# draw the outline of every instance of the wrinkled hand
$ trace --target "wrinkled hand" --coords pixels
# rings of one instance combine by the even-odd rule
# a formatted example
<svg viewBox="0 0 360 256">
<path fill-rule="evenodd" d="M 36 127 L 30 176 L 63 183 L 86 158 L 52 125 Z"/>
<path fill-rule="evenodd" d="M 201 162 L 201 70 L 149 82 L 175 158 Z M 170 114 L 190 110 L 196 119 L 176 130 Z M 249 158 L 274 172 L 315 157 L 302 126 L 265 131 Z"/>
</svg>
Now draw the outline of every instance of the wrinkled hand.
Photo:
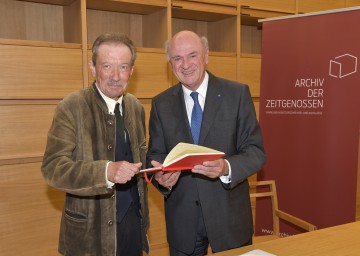
<svg viewBox="0 0 360 256">
<path fill-rule="evenodd" d="M 192 170 L 193 173 L 197 173 L 206 176 L 210 178 L 217 178 L 223 176 L 225 176 L 229 174 L 227 162 L 223 159 L 217 159 L 219 160 L 210 161 L 206 161 L 201 165 L 196 165 Z"/>
<path fill-rule="evenodd" d="M 174 186 L 177 182 L 179 178 L 181 172 L 179 171 L 156 171 L 154 175 L 155 180 L 161 185 L 168 188 Z M 161 166 L 162 165 L 158 162 L 153 160 L 152 162 L 151 160 L 151 164 L 155 167 Z"/>
<path fill-rule="evenodd" d="M 137 163 L 130 163 L 126 161 L 120 161 L 116 162 L 113 162 L 109 163 L 107 171 L 108 180 L 114 183 L 124 184 L 130 180 L 134 175 L 138 173 L 142 165 L 142 163 L 141 162 Z"/>
</svg>

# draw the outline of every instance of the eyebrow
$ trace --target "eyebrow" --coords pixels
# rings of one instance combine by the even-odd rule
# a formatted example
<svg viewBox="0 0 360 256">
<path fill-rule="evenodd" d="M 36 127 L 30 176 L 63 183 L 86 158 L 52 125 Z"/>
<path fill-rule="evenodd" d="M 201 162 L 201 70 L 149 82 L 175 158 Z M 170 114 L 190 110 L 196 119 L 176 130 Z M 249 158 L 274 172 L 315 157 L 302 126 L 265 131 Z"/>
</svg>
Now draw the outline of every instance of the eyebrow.
<svg viewBox="0 0 360 256">
<path fill-rule="evenodd" d="M 184 55 L 187 56 L 194 55 L 195 54 L 199 54 L 199 52 L 197 51 L 192 51 L 194 52 L 189 52 L 191 53 Z M 176 56 L 172 56 L 171 59 L 176 58 L 183 58 L 183 56 L 179 55 L 174 55 Z"/>
</svg>

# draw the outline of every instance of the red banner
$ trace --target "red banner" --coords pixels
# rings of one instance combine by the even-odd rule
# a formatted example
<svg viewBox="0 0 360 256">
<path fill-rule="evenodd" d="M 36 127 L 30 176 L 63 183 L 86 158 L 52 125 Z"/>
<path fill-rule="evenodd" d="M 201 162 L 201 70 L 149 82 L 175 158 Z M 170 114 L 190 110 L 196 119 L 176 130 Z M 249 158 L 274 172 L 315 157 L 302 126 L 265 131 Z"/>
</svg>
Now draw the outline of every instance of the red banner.
<svg viewBox="0 0 360 256">
<path fill-rule="evenodd" d="M 264 138 L 264 145 L 268 159 L 263 169 L 258 175 L 259 180 L 275 179 L 277 187 L 279 208 L 314 224 L 319 228 L 323 228 L 354 221 L 356 210 L 356 195 L 358 164 L 360 105 L 360 72 L 359 68 L 360 52 L 360 9 L 353 8 L 330 12 L 314 13 L 310 15 L 300 15 L 283 19 L 265 20 L 263 24 L 260 112 L 260 121 Z M 256 233 L 266 233 L 272 230 L 271 222 L 263 213 L 262 207 L 268 207 L 263 203 L 258 203 L 256 210 Z M 284 236 L 300 232 L 282 222 L 281 229 Z"/>
</svg>

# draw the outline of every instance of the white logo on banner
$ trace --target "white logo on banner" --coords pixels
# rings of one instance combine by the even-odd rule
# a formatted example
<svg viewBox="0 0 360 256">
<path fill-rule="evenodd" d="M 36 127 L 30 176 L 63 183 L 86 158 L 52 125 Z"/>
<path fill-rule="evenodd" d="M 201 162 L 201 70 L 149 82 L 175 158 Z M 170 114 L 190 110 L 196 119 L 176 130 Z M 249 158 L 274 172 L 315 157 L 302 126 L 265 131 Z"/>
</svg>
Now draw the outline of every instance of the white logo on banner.
<svg viewBox="0 0 360 256">
<path fill-rule="evenodd" d="M 345 54 L 334 58 L 334 60 L 330 60 L 329 71 L 329 75 L 334 77 L 341 78 L 356 73 L 357 69 L 357 57 L 349 54 Z"/>
</svg>

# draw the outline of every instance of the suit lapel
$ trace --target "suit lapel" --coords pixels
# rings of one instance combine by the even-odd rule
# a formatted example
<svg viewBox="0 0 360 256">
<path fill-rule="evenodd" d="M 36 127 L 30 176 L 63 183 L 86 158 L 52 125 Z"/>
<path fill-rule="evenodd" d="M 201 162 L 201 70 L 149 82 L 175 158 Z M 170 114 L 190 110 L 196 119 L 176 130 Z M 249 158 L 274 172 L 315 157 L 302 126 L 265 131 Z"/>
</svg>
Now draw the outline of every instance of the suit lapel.
<svg viewBox="0 0 360 256">
<path fill-rule="evenodd" d="M 171 106 L 171 113 L 173 114 L 173 118 L 170 119 L 176 121 L 176 127 L 178 127 L 180 132 L 178 133 L 183 135 L 182 136 L 180 136 L 184 138 L 183 134 L 186 134 L 185 139 L 183 142 L 189 143 L 193 143 L 191 131 L 190 126 L 188 120 L 186 109 L 183 92 L 181 84 L 180 83 L 175 86 L 177 86 L 176 90 L 173 91 L 173 96 L 171 100 L 170 98 L 169 106 Z"/>
<path fill-rule="evenodd" d="M 213 75 L 209 74 L 209 79 L 206 98 L 205 105 L 203 113 L 203 117 L 200 135 L 199 142 L 200 146 L 201 145 L 203 144 L 208 133 L 216 119 L 216 114 L 221 104 L 222 100 L 222 86 Z"/>
</svg>

